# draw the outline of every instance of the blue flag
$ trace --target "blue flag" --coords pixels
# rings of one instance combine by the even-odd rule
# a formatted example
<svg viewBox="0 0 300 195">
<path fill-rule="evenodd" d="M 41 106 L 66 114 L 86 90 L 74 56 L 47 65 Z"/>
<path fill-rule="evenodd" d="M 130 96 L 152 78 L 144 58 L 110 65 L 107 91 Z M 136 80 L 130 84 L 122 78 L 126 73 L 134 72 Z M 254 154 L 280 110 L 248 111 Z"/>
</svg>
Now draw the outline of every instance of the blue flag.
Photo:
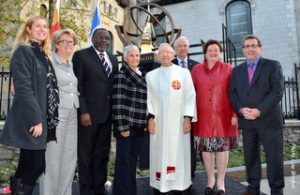
<svg viewBox="0 0 300 195">
<path fill-rule="evenodd" d="M 92 36 L 95 30 L 99 28 L 100 28 L 100 24 L 99 9 L 99 2 L 97 1 L 96 7 L 95 9 L 93 18 L 91 28 L 90 34 L 89 45 L 90 47 L 92 44 Z"/>
</svg>

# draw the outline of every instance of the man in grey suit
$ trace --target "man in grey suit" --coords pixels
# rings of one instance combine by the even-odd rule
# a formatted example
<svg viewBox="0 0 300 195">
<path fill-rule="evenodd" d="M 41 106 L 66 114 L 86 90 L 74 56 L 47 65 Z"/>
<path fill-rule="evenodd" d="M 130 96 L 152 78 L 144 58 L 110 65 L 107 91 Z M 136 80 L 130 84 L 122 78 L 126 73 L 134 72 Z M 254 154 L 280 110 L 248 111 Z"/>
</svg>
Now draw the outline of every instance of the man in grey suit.
<svg viewBox="0 0 300 195">
<path fill-rule="evenodd" d="M 100 28 L 95 30 L 92 36 L 92 46 L 74 53 L 73 60 L 74 72 L 78 80 L 79 101 L 80 105 L 79 112 L 78 145 L 78 164 L 79 172 L 80 194 L 83 195 L 105 195 L 105 185 L 107 178 L 107 167 L 109 158 L 111 135 L 111 96 L 113 76 L 118 70 L 116 57 L 106 51 L 108 49 L 111 39 L 109 32 L 105 28 Z"/>
<path fill-rule="evenodd" d="M 245 62 L 234 68 L 230 84 L 229 95 L 232 106 L 238 115 L 238 122 L 239 126 L 243 131 L 244 158 L 245 158 L 248 186 L 246 191 L 241 195 L 253 195 L 260 194 L 261 165 L 260 156 L 260 143 L 264 148 L 267 165 L 267 175 L 271 191 L 271 195 L 282 195 L 284 186 L 283 163 L 283 134 L 282 130 L 283 120 L 280 104 L 282 98 L 284 87 L 281 65 L 278 61 L 267 59 L 261 57 L 262 49 L 262 44 L 259 38 L 251 35 L 244 38 L 243 52 L 246 58 Z"/>
</svg>

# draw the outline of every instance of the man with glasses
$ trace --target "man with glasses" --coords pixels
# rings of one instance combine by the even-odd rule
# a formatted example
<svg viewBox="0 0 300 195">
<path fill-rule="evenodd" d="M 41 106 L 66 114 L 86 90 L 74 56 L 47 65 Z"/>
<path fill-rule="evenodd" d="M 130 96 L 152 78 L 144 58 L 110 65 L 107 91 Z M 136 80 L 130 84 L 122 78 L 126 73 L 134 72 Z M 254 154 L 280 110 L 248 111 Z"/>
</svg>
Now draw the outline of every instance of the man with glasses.
<svg viewBox="0 0 300 195">
<path fill-rule="evenodd" d="M 255 195 L 260 194 L 261 164 L 260 155 L 260 143 L 263 146 L 267 164 L 267 175 L 271 191 L 271 195 L 282 195 L 284 186 L 283 161 L 283 134 L 282 130 L 283 120 L 280 102 L 282 98 L 284 87 L 281 65 L 278 61 L 268 59 L 261 57 L 262 49 L 262 43 L 258 37 L 251 35 L 244 39 L 243 51 L 246 61 L 233 69 L 229 92 L 230 100 L 233 108 L 238 115 L 238 122 L 239 126 L 243 131 L 243 142 L 248 186 L 245 192 L 241 193 L 243 195 Z"/>
<path fill-rule="evenodd" d="M 180 66 L 184 68 L 188 68 L 191 71 L 193 67 L 197 64 L 199 64 L 199 62 L 193 60 L 188 58 L 189 48 L 189 42 L 187 38 L 183 36 L 181 36 L 175 41 L 174 46 L 174 48 L 176 52 L 176 58 L 174 58 L 172 62 L 175 64 Z"/>
<path fill-rule="evenodd" d="M 149 116 L 148 125 L 148 129 L 150 133 L 150 186 L 154 188 L 154 194 L 159 194 L 171 191 L 177 191 L 176 194 L 190 195 L 189 188 L 191 184 L 190 139 L 191 122 L 196 120 L 195 92 L 191 76 L 188 70 L 184 69 L 173 64 L 174 52 L 173 48 L 168 43 L 164 43 L 159 46 L 158 53 L 158 59 L 161 65 L 160 67 L 147 73 L 146 77 L 148 94 L 147 99 L 147 104 Z"/>
</svg>

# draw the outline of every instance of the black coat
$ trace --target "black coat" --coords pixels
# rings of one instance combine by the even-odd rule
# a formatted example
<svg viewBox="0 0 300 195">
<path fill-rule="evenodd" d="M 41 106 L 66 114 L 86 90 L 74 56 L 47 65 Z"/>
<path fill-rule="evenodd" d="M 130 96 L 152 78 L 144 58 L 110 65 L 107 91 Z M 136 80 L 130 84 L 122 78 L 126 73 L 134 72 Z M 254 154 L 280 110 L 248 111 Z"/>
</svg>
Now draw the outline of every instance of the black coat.
<svg viewBox="0 0 300 195">
<path fill-rule="evenodd" d="M 110 119 L 111 115 L 111 104 L 112 82 L 113 78 L 115 74 L 118 70 L 118 63 L 117 58 L 113 55 L 109 53 L 108 54 L 113 67 L 112 68 L 112 72 L 108 78 L 107 74 L 101 62 L 99 57 L 93 47 L 91 47 L 84 49 L 75 52 L 72 59 L 73 63 L 74 72 L 78 80 L 79 102 L 80 103 L 79 114 L 89 113 L 91 117 L 92 123 L 101 123 L 105 122 Z"/>
<path fill-rule="evenodd" d="M 47 131 L 46 117 L 47 109 L 47 77 L 48 65 L 43 54 L 40 52 L 39 48 L 33 49 L 29 46 L 22 45 L 17 48 L 13 54 L 10 65 L 14 86 L 15 94 L 10 112 L 9 111 L 0 142 L 4 144 L 24 149 L 35 150 L 45 149 L 46 145 Z M 42 123 L 43 129 L 41 137 L 34 138 L 29 132 L 30 127 L 37 125 L 37 124 Z"/>
<path fill-rule="evenodd" d="M 193 67 L 198 64 L 200 63 L 191 59 L 186 60 L 188 61 L 188 65 L 187 66 L 190 72 L 191 72 Z M 173 63 L 177 65 L 181 64 L 179 63 L 181 62 L 178 62 L 177 58 L 176 58 L 172 60 L 172 64 Z"/>
<path fill-rule="evenodd" d="M 247 66 L 246 62 L 241 64 L 233 69 L 232 76 L 230 84 L 229 92 L 229 96 L 231 104 L 236 113 L 238 113 L 238 119 L 239 128 L 245 129 L 256 128 L 278 128 L 282 127 L 283 121 L 282 113 L 280 105 L 280 102 L 282 98 L 284 89 L 284 83 L 281 65 L 278 61 L 267 59 L 261 57 L 258 62 L 251 84 L 249 86 L 248 79 L 248 75 Z M 257 108 L 261 112 L 261 116 L 254 120 L 247 120 L 240 115 L 239 109 L 244 107 Z"/>
<path fill-rule="evenodd" d="M 141 133 L 143 134 L 144 130 L 142 129 L 146 128 L 147 120 L 147 87 L 144 75 L 139 75 L 129 68 L 127 64 L 124 64 L 118 74 L 115 75 L 114 79 L 112 101 L 113 109 L 114 123 L 116 127 L 115 129 L 122 132 L 128 130 L 133 131 L 132 128 L 141 129 Z"/>
</svg>

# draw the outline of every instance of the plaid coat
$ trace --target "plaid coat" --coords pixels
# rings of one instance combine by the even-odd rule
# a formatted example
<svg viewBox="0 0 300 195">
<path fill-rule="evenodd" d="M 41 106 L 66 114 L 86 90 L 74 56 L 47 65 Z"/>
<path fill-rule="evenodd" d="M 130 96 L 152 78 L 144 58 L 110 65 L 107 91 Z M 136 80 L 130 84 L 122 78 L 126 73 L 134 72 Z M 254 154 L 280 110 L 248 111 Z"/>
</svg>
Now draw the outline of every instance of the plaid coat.
<svg viewBox="0 0 300 195">
<path fill-rule="evenodd" d="M 113 89 L 112 102 L 113 116 L 115 127 L 115 129 L 121 132 L 134 128 L 134 129 L 146 127 L 147 121 L 147 90 L 146 83 L 144 74 L 142 77 L 129 68 L 127 64 L 124 64 L 120 70 L 115 76 L 113 82 Z"/>
</svg>

